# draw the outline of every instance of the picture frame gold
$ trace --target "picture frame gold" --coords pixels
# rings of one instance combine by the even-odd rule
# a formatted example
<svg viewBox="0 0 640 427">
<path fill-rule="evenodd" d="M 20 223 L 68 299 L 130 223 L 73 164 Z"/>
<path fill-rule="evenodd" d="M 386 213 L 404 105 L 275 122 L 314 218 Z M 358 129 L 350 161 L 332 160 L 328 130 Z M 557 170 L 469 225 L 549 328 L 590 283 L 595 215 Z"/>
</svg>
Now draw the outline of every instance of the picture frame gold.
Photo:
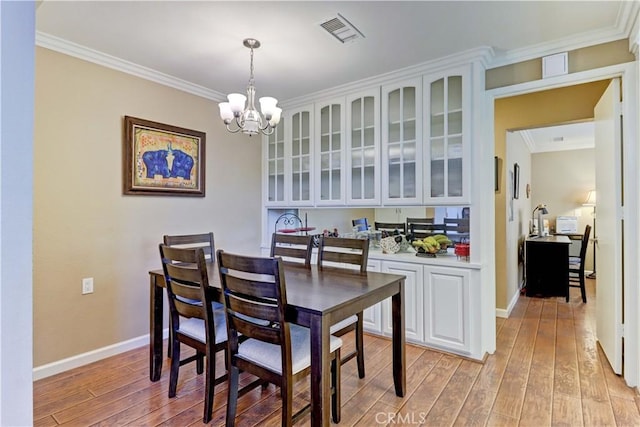
<svg viewBox="0 0 640 427">
<path fill-rule="evenodd" d="M 205 197 L 206 136 L 204 132 L 174 126 L 129 116 L 124 116 L 123 161 L 123 195 L 178 196 Z"/>
</svg>

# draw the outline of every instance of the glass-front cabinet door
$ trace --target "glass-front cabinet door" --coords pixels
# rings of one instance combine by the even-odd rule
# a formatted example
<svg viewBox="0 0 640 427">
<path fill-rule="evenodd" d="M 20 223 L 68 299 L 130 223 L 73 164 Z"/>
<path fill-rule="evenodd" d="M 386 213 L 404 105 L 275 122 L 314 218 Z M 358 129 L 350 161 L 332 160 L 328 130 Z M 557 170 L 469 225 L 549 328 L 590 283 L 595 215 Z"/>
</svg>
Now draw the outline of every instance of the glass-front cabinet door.
<svg viewBox="0 0 640 427">
<path fill-rule="evenodd" d="M 265 136 L 263 140 L 265 145 L 264 166 L 266 177 L 264 192 L 265 196 L 265 205 L 270 206 L 279 206 L 284 205 L 286 200 L 285 187 L 285 127 L 286 121 L 283 116 L 279 124 L 271 135 Z"/>
<path fill-rule="evenodd" d="M 384 204 L 421 204 L 423 199 L 422 180 L 422 78 L 415 78 L 392 85 L 382 86 L 382 195 Z"/>
<path fill-rule="evenodd" d="M 316 104 L 316 122 L 317 126 L 316 149 L 316 168 L 317 172 L 316 195 L 316 205 L 331 205 L 344 204 L 345 198 L 345 186 L 344 171 L 345 167 L 344 156 L 344 98 Z"/>
<path fill-rule="evenodd" d="M 347 180 L 346 185 L 348 205 L 376 205 L 380 203 L 380 124 L 379 87 L 348 96 L 346 100 L 346 106 L 347 168 Z"/>
<path fill-rule="evenodd" d="M 467 201 L 469 192 L 466 180 L 468 166 L 468 128 L 467 124 L 469 111 L 465 104 L 468 91 L 465 87 L 469 79 L 465 69 L 458 73 L 451 73 L 446 75 L 432 76 L 426 76 L 424 81 L 425 91 L 425 131 L 428 143 L 425 149 L 425 187 L 424 195 L 426 203 L 462 203 Z"/>
<path fill-rule="evenodd" d="M 290 140 L 291 147 L 289 176 L 290 186 L 290 193 L 289 204 L 295 206 L 312 206 L 313 200 L 313 105 L 291 111 L 288 115 L 290 118 Z"/>
</svg>

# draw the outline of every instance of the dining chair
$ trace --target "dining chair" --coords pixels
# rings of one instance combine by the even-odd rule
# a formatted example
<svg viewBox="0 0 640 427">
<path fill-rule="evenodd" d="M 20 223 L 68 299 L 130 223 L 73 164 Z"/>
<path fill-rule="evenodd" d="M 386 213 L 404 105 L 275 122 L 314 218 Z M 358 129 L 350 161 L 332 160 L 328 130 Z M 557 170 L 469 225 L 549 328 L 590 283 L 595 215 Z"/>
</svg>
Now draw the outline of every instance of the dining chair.
<svg viewBox="0 0 640 427">
<path fill-rule="evenodd" d="M 374 226 L 375 230 L 383 231 L 392 236 L 396 232 L 400 234 L 406 234 L 406 223 L 395 223 L 379 222 L 375 221 Z"/>
<path fill-rule="evenodd" d="M 195 360 L 197 373 L 203 373 L 203 358 L 206 362 L 205 397 L 203 423 L 209 422 L 212 417 L 214 394 L 214 386 L 227 379 L 227 374 L 215 378 L 215 353 L 226 350 L 227 332 L 224 309 L 214 309 L 212 303 L 213 296 L 209 290 L 209 282 L 203 248 L 178 248 L 160 244 L 159 247 L 166 284 L 169 306 L 171 332 L 170 336 L 172 352 L 171 356 L 170 377 L 168 397 L 173 398 L 176 394 L 179 370 L 180 366 Z M 197 350 L 195 355 L 180 360 L 180 349 L 182 343 Z"/>
<path fill-rule="evenodd" d="M 368 231 L 369 227 L 367 218 L 362 217 L 364 218 L 353 219 L 352 222 L 352 227 L 356 227 L 356 231 L 360 232 L 361 231 Z"/>
<path fill-rule="evenodd" d="M 288 261 L 293 260 L 291 261 L 303 262 L 306 267 L 310 269 L 313 245 L 313 236 L 309 235 L 300 235 L 273 233 L 272 235 L 270 255 L 272 257 L 279 256 Z"/>
<path fill-rule="evenodd" d="M 369 243 L 368 239 L 362 239 L 334 237 L 322 237 L 319 242 L 317 263 L 320 269 L 326 265 L 347 264 L 358 267 L 361 273 L 366 272 L 368 259 Z M 363 312 L 359 312 L 335 324 L 330 327 L 330 333 L 340 337 L 352 331 L 355 331 L 355 350 L 342 358 L 341 365 L 354 358 L 357 358 L 358 375 L 360 379 L 365 377 L 363 333 Z"/>
<path fill-rule="evenodd" d="M 569 262 L 569 276 L 566 300 L 568 303 L 570 290 L 571 287 L 580 287 L 583 304 L 587 302 L 586 296 L 585 279 L 585 262 L 591 228 L 587 223 L 582 239 L 579 258 L 570 257 Z"/>
<path fill-rule="evenodd" d="M 244 371 L 280 387 L 282 402 L 282 426 L 290 426 L 310 410 L 309 404 L 293 415 L 293 384 L 310 374 L 310 329 L 286 322 L 285 313 L 287 304 L 285 276 L 281 257 L 255 257 L 233 254 L 217 250 L 217 260 L 225 303 L 228 336 L 229 376 L 226 426 L 234 426 L 239 390 L 239 372 Z M 331 400 L 333 419 L 336 423 L 340 421 L 340 352 L 342 339 L 330 335 L 331 369 Z M 247 339 L 240 343 L 240 334 Z"/>
<path fill-rule="evenodd" d="M 165 245 L 186 248 L 192 248 L 203 247 L 206 262 L 214 262 L 215 250 L 214 235 L 211 231 L 207 233 L 179 235 L 164 235 L 163 240 Z"/>
<path fill-rule="evenodd" d="M 458 243 L 469 239 L 469 218 L 444 218 L 445 233 L 451 240 Z"/>
</svg>

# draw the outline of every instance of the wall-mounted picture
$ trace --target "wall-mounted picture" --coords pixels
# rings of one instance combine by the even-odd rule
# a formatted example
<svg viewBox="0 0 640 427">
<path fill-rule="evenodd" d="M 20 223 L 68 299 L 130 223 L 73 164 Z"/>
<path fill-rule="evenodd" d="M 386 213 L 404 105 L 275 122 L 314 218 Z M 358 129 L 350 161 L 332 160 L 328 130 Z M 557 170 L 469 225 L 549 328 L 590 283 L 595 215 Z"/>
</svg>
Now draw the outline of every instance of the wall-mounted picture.
<svg viewBox="0 0 640 427">
<path fill-rule="evenodd" d="M 520 168 L 518 164 L 519 163 L 514 163 L 514 173 L 513 180 L 514 178 L 513 185 L 513 198 L 518 200 L 519 196 L 519 178 L 520 172 L 519 174 Z"/>
<path fill-rule="evenodd" d="M 159 123 L 147 120 L 125 116 L 124 121 L 125 135 L 124 139 L 123 172 L 123 193 L 130 195 L 161 195 L 205 197 L 205 150 L 206 134 L 202 132 Z"/>
</svg>

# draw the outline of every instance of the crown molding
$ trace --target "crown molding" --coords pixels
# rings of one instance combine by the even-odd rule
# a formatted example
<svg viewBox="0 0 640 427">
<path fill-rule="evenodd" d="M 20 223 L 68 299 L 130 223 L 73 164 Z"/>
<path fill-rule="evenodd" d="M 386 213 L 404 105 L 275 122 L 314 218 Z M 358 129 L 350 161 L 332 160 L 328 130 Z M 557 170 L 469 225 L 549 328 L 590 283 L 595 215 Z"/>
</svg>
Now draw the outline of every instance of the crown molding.
<svg viewBox="0 0 640 427">
<path fill-rule="evenodd" d="M 282 101 L 280 104 L 284 108 L 293 108 L 308 104 L 310 100 L 315 100 L 331 98 L 360 90 L 374 86 L 380 86 L 395 81 L 438 72 L 447 71 L 454 67 L 463 66 L 467 66 L 471 63 L 476 62 L 480 64 L 485 68 L 492 60 L 494 53 L 493 48 L 486 46 L 476 48 L 456 53 L 445 57 L 439 58 L 389 72 L 341 85 Z"/>
<path fill-rule="evenodd" d="M 36 45 L 106 67 L 166 86 L 170 87 L 208 99 L 220 102 L 225 100 L 226 96 L 219 92 L 207 88 L 143 66 L 103 53 L 69 41 L 49 34 L 37 31 L 36 34 Z"/>
<path fill-rule="evenodd" d="M 535 151 L 536 145 L 534 140 L 529 130 L 521 130 L 520 133 L 521 136 L 530 153 L 534 153 Z"/>
</svg>

